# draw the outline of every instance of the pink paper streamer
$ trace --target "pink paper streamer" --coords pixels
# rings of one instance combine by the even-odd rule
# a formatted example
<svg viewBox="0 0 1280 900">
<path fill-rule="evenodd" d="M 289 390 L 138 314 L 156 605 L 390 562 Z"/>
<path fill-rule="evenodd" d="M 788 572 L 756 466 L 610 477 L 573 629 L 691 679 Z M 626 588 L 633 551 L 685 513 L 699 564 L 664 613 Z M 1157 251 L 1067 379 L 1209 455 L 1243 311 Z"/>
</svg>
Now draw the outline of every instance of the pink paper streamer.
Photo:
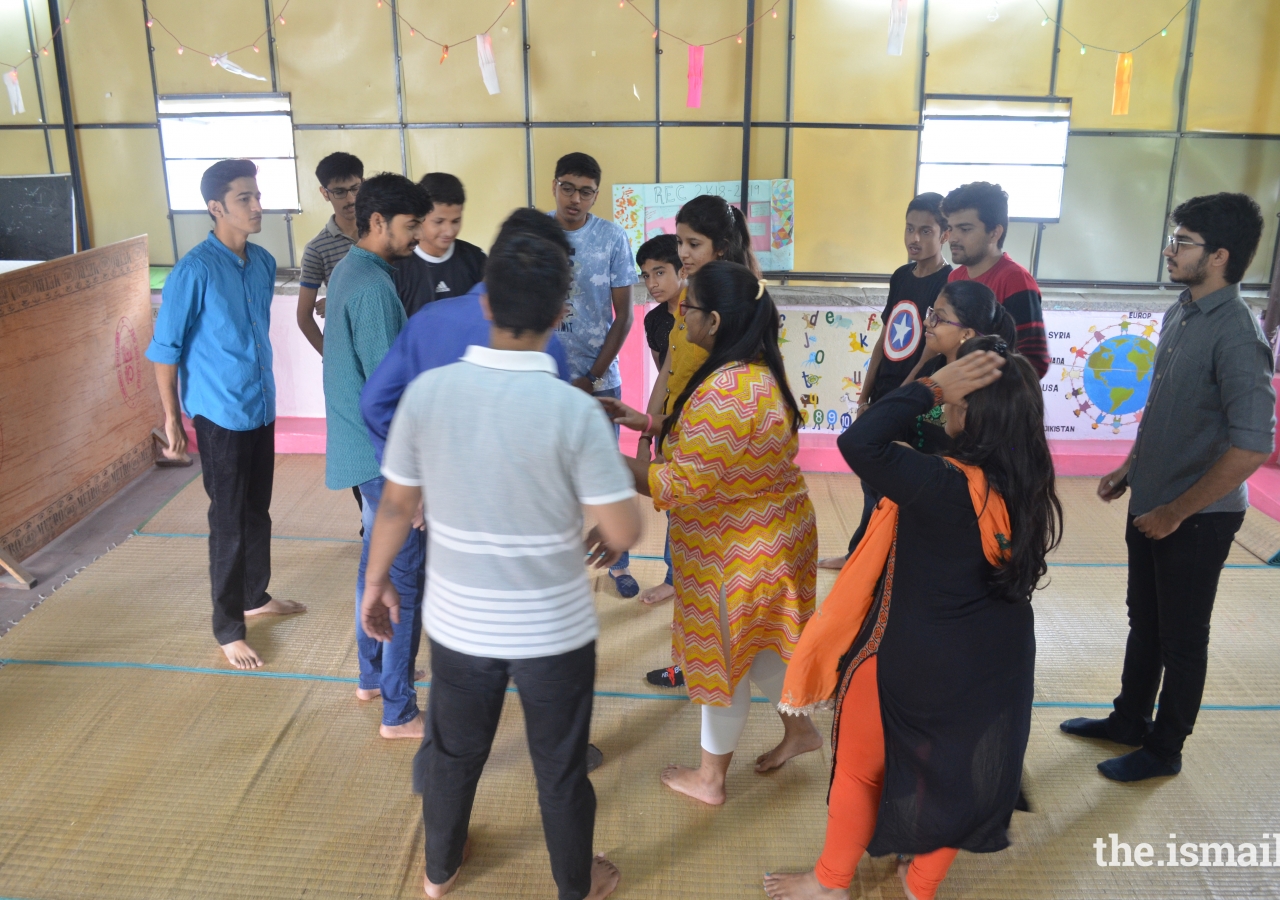
<svg viewBox="0 0 1280 900">
<path fill-rule="evenodd" d="M 701 104 L 703 73 L 704 47 L 700 45 L 688 45 L 688 90 L 686 104 L 687 108 L 700 108 Z"/>
</svg>

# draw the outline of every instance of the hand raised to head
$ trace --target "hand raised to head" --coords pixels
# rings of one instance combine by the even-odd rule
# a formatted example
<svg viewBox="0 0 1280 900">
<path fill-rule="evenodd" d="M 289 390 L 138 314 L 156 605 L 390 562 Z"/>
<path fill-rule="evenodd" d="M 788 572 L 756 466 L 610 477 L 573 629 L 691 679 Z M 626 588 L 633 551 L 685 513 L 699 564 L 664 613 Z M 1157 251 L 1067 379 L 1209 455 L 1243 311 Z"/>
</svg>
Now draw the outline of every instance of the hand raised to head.
<svg viewBox="0 0 1280 900">
<path fill-rule="evenodd" d="M 1007 364 L 1007 359 L 999 353 L 988 351 L 978 351 L 966 355 L 944 366 L 931 376 L 932 381 L 942 389 L 943 401 L 947 403 L 959 403 L 970 394 L 997 381 L 1001 376 L 1001 370 Z"/>
</svg>

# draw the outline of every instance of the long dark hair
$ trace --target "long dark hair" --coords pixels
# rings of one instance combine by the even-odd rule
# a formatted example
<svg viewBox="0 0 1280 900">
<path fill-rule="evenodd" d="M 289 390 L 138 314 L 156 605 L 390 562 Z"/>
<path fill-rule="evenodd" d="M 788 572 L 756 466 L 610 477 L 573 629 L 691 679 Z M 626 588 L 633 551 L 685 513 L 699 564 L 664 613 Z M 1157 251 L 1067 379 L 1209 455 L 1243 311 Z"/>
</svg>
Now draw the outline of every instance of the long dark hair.
<svg viewBox="0 0 1280 900">
<path fill-rule="evenodd" d="M 965 327 L 974 330 L 979 336 L 992 335 L 1003 339 L 1010 348 L 1016 345 L 1016 323 L 1009 311 L 997 300 L 992 290 L 986 285 L 974 280 L 959 280 L 945 285 L 939 295 L 944 295 L 955 311 L 959 322 Z"/>
<path fill-rule="evenodd" d="M 693 375 L 676 400 L 672 412 L 665 421 L 659 439 L 659 446 L 665 441 L 692 393 L 705 379 L 722 366 L 735 362 L 763 362 L 770 370 L 790 410 L 792 430 L 797 431 L 801 422 L 798 405 L 788 383 L 779 346 L 779 313 L 767 290 L 757 299 L 761 284 L 752 272 L 740 264 L 722 261 L 714 261 L 702 267 L 692 278 L 689 294 L 706 315 L 716 311 L 721 319 L 714 346 L 705 362 Z"/>
<path fill-rule="evenodd" d="M 678 212 L 675 221 L 710 239 L 714 249 L 724 261 L 735 263 L 745 266 L 757 279 L 762 271 L 751 248 L 751 237 L 745 217 L 739 208 L 730 206 L 722 197 L 703 194 L 685 203 Z"/>
<path fill-rule="evenodd" d="M 1061 541 L 1063 512 L 1055 490 L 1054 466 L 1044 434 L 1044 404 L 1038 376 L 1026 358 L 1011 351 L 1006 340 L 995 336 L 983 336 L 967 340 L 958 351 L 957 358 L 979 351 L 995 351 L 1007 359 L 999 380 L 968 395 L 964 429 L 955 439 L 953 457 L 982 469 L 991 487 L 1003 497 L 1009 513 L 1011 532 L 1011 552 L 1009 561 L 995 571 L 993 582 L 1010 602 L 1027 601 L 1048 570 L 1046 556 Z"/>
</svg>

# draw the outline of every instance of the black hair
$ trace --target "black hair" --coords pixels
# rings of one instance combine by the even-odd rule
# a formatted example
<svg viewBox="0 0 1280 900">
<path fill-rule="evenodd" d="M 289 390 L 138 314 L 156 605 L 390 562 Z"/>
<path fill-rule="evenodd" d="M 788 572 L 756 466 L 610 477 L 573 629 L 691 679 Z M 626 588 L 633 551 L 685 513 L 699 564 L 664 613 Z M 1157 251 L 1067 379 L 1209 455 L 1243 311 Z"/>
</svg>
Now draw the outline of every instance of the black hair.
<svg viewBox="0 0 1280 900">
<path fill-rule="evenodd" d="M 339 151 L 325 156 L 316 167 L 315 174 L 321 186 L 327 188 L 330 182 L 337 180 L 345 180 L 352 177 L 363 178 L 364 168 L 362 161 L 352 154 Z"/>
<path fill-rule="evenodd" d="M 798 405 L 789 386 L 779 346 L 779 312 L 767 290 L 761 293 L 761 285 L 755 274 L 743 265 L 724 261 L 714 261 L 701 267 L 693 276 L 692 295 L 704 315 L 719 312 L 720 322 L 714 346 L 705 362 L 691 377 L 688 383 L 676 400 L 671 413 L 664 421 L 658 445 L 665 441 L 691 395 L 700 384 L 719 368 L 734 362 L 762 363 L 768 366 L 790 411 L 792 432 L 799 430 L 801 419 Z"/>
<path fill-rule="evenodd" d="M 225 197 L 231 189 L 231 182 L 239 178 L 246 177 L 257 178 L 257 166 L 250 159 L 225 159 L 215 163 L 205 170 L 201 178 L 200 187 L 202 197 L 207 204 L 214 200 L 225 205 Z M 216 223 L 216 218 L 210 214 Z"/>
<path fill-rule="evenodd" d="M 1003 227 L 1001 235 L 997 242 L 997 246 L 1002 248 L 1009 231 L 1008 194 L 999 185 L 986 182 L 972 182 L 961 186 L 948 193 L 942 202 L 941 210 L 944 215 L 949 217 L 956 212 L 966 209 L 974 209 L 986 231 L 990 232 L 998 225 Z"/>
<path fill-rule="evenodd" d="M 556 163 L 554 177 L 558 179 L 565 175 L 573 175 L 593 179 L 599 187 L 601 181 L 601 168 L 596 160 L 588 154 L 576 152 L 563 155 Z"/>
<path fill-rule="evenodd" d="M 948 227 L 947 221 L 942 211 L 943 196 L 935 192 L 926 192 L 916 196 L 909 202 L 906 212 L 908 214 L 914 211 L 924 212 L 933 216 L 941 230 L 945 231 Z"/>
<path fill-rule="evenodd" d="M 677 238 L 670 234 L 662 234 L 643 242 L 636 254 L 636 266 L 641 266 L 648 261 L 658 261 L 670 264 L 677 273 L 684 267 L 679 255 Z"/>
<path fill-rule="evenodd" d="M 1026 602 L 1048 571 L 1046 556 L 1061 540 L 1064 514 L 1055 490 L 1054 466 L 1044 433 L 1044 405 L 1039 376 L 1026 358 L 1013 352 L 1004 338 L 983 335 L 966 341 L 959 350 L 957 359 L 977 351 L 994 351 L 1007 358 L 998 381 L 967 395 L 964 428 L 956 437 L 952 457 L 982 469 L 991 488 L 1001 495 L 1008 510 L 1011 530 L 1009 559 L 994 571 L 991 582 L 1009 602 Z"/>
<path fill-rule="evenodd" d="M 751 237 L 744 214 L 719 196 L 705 194 L 694 198 L 683 205 L 676 215 L 676 224 L 686 224 L 690 229 L 710 239 L 714 249 L 723 260 L 745 266 L 758 279 L 762 273 L 751 247 Z"/>
<path fill-rule="evenodd" d="M 986 285 L 974 280 L 959 280 L 945 284 L 941 292 L 955 311 L 957 319 L 963 327 L 972 329 L 980 336 L 992 335 L 1001 338 L 1011 347 L 1015 346 L 1017 341 L 1016 323 L 1011 314 L 996 298 L 992 290 Z"/>
<path fill-rule="evenodd" d="M 564 309 L 571 283 L 571 270 L 568 257 L 559 246 L 546 239 L 528 234 L 514 234 L 495 244 L 486 264 L 484 281 L 494 325 L 512 331 L 517 338 L 529 331 L 540 333 L 550 330 Z"/>
<path fill-rule="evenodd" d="M 1233 285 L 1241 281 L 1256 251 L 1264 226 L 1264 222 L 1259 205 L 1244 193 L 1223 193 L 1194 197 L 1178 205 L 1171 214 L 1172 222 L 1200 236 L 1205 243 L 1204 252 L 1206 256 L 1221 248 L 1229 251 L 1229 257 L 1223 274 L 1227 282 Z"/>
<path fill-rule="evenodd" d="M 395 215 L 408 215 L 421 218 L 430 210 L 430 199 L 422 187 L 402 175 L 391 173 L 381 173 L 364 181 L 356 197 L 355 212 L 358 236 L 363 237 L 369 233 L 372 214 L 378 213 L 389 223 Z"/>
<path fill-rule="evenodd" d="M 426 175 L 419 181 L 419 185 L 425 189 L 429 196 L 433 208 L 436 204 L 445 205 L 464 205 L 466 199 L 463 184 L 456 176 L 448 173 L 434 172 Z"/>
<path fill-rule="evenodd" d="M 491 253 L 496 251 L 504 242 L 509 241 L 518 235 L 535 236 L 550 242 L 560 249 L 567 257 L 573 257 L 573 248 L 567 238 L 564 230 L 553 217 L 530 207 L 522 207 L 514 210 L 502 224 L 491 248 Z"/>
</svg>

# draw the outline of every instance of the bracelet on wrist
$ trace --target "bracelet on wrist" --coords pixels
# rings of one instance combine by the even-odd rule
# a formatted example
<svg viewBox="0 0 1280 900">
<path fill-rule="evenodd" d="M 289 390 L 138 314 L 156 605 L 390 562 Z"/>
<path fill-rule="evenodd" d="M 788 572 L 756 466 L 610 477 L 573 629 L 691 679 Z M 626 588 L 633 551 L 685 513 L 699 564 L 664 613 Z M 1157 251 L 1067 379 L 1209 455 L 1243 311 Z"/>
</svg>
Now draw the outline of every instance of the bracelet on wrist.
<svg viewBox="0 0 1280 900">
<path fill-rule="evenodd" d="M 943 389 L 931 378 L 928 377 L 918 378 L 917 383 L 927 388 L 932 394 L 934 407 L 943 405 Z"/>
</svg>

